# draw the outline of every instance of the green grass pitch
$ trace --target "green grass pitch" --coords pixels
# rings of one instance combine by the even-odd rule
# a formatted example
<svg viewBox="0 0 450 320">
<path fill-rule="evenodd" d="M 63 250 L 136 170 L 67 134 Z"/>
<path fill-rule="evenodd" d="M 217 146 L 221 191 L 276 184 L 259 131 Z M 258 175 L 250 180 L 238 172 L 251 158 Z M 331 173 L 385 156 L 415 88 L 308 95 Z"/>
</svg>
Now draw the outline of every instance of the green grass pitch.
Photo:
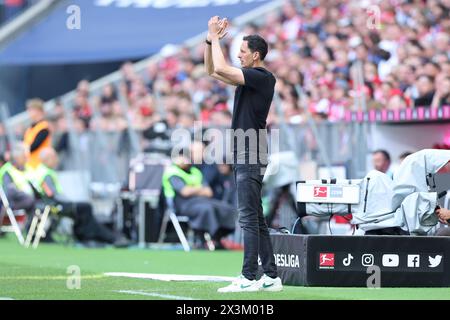
<svg viewBox="0 0 450 320">
<path fill-rule="evenodd" d="M 25 299 L 110 299 L 118 300 L 127 299 L 174 299 L 178 298 L 223 300 L 250 299 L 262 300 L 271 299 L 327 300 L 332 299 L 408 299 L 450 299 L 450 288 L 383 288 L 379 289 L 351 288 L 299 287 L 285 286 L 284 291 L 277 293 L 265 293 L 267 292 L 219 294 L 216 290 L 227 283 L 211 282 L 172 282 L 105 276 L 104 272 L 124 272 L 199 275 L 235 276 L 239 273 L 242 259 L 242 252 L 222 251 L 211 252 L 201 251 L 184 252 L 177 250 L 125 249 L 106 248 L 91 249 L 55 244 L 41 244 L 36 250 L 22 248 L 13 236 L 0 238 L 0 298 Z M 79 266 L 81 273 L 81 289 L 67 289 L 68 267 L 73 265 Z"/>
</svg>

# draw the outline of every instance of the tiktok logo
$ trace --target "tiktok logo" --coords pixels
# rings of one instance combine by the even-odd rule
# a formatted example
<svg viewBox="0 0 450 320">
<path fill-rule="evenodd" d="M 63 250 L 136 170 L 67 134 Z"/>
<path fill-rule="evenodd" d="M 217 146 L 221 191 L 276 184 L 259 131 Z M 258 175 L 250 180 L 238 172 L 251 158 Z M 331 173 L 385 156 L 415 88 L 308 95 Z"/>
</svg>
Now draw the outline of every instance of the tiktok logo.
<svg viewBox="0 0 450 320">
<path fill-rule="evenodd" d="M 349 253 L 346 258 L 343 259 L 343 265 L 346 267 L 350 266 L 351 263 L 354 258 L 350 253 Z"/>
</svg>

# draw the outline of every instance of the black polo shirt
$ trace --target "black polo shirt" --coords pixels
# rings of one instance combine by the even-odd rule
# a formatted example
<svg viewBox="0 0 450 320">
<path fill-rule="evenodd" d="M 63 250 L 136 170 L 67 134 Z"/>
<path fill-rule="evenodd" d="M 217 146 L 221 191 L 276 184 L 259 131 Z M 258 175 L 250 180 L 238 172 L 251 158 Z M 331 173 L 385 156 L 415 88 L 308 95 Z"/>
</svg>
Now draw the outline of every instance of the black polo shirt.
<svg viewBox="0 0 450 320">
<path fill-rule="evenodd" d="M 234 156 L 235 161 L 240 160 L 249 163 L 249 154 L 255 154 L 259 155 L 258 162 L 267 163 L 267 142 L 266 121 L 274 94 L 274 89 L 276 80 L 272 73 L 261 67 L 254 68 L 243 68 L 242 70 L 246 84 L 237 86 L 235 93 L 232 123 L 232 128 L 234 132 Z M 256 136 L 256 140 L 245 137 L 245 143 L 239 143 L 239 139 L 237 139 L 237 129 L 241 129 L 246 133 L 248 137 Z"/>
</svg>

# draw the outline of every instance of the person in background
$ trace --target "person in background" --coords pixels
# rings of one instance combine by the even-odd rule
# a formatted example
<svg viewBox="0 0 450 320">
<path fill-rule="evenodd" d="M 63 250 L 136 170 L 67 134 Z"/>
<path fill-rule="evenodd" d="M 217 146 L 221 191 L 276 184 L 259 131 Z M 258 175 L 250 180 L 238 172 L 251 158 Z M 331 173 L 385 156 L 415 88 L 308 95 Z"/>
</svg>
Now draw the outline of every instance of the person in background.
<svg viewBox="0 0 450 320">
<path fill-rule="evenodd" d="M 230 204 L 230 205 L 237 206 L 237 198 L 236 191 L 234 187 L 235 184 L 233 170 L 231 165 L 226 163 L 222 163 L 217 165 L 219 173 L 218 179 L 213 182 L 212 187 L 214 194 L 216 198 Z"/>
<path fill-rule="evenodd" d="M 450 75 L 443 77 L 443 79 L 436 84 L 437 88 L 430 107 L 437 108 L 444 106 L 449 106 L 450 104 Z"/>
<path fill-rule="evenodd" d="M 417 107 L 430 107 L 432 103 L 435 92 L 434 81 L 433 77 L 426 75 L 419 75 L 416 81 L 416 87 L 418 92 L 418 96 L 414 101 L 414 106 Z"/>
<path fill-rule="evenodd" d="M 51 146 L 51 135 L 49 127 L 49 123 L 44 119 L 44 104 L 42 100 L 35 98 L 27 101 L 26 105 L 28 116 L 30 117 L 32 124 L 26 131 L 24 135 L 24 142 L 29 148 L 30 154 L 28 162 L 28 165 L 35 169 L 40 163 L 40 153 L 43 149 Z"/>
<path fill-rule="evenodd" d="M 372 159 L 373 165 L 375 170 L 382 172 L 389 176 L 391 178 L 393 177 L 393 173 L 390 169 L 391 163 L 391 159 L 390 155 L 387 151 L 382 149 L 378 149 L 372 153 Z"/>
<path fill-rule="evenodd" d="M 45 205 L 46 204 L 37 197 L 29 180 L 26 173 L 27 162 L 29 158 L 29 151 L 27 146 L 23 143 L 18 143 L 13 146 L 9 154 L 10 161 L 5 162 L 1 161 L 3 164 L 0 169 L 0 184 L 4 191 L 12 210 L 24 210 L 28 217 L 25 226 L 25 230 L 28 230 L 31 224 L 32 219 L 31 218 L 37 208 L 43 210 Z M 47 231 L 45 238 L 42 239 L 43 242 L 53 242 L 53 240 Z"/>
<path fill-rule="evenodd" d="M 191 155 L 188 156 L 181 151 L 181 154 L 176 157 L 172 165 L 163 173 L 163 188 L 166 199 L 170 199 L 173 203 L 176 212 L 189 217 L 191 228 L 196 231 L 196 245 L 201 248 L 204 244 L 202 237 L 205 231 L 210 234 L 217 247 L 221 248 L 220 240 L 225 236 L 233 232 L 235 228 L 236 214 L 236 209 L 230 205 L 212 198 L 213 194 L 212 190 L 204 179 L 201 171 L 191 164 Z"/>
<path fill-rule="evenodd" d="M 203 176 L 204 181 L 211 187 L 214 193 L 213 186 L 219 178 L 220 174 L 216 163 L 206 163 L 204 158 L 205 146 L 203 142 L 199 141 L 193 141 L 190 145 L 190 154 L 192 159 L 193 165 L 201 171 Z M 217 195 L 213 194 L 214 198 L 219 199 Z"/>
<path fill-rule="evenodd" d="M 399 160 L 399 162 L 402 163 L 406 158 L 407 157 L 412 154 L 413 154 L 413 152 L 407 151 L 405 153 L 404 151 L 401 155 L 400 153 Z"/>
<path fill-rule="evenodd" d="M 235 130 L 250 132 L 258 132 L 260 139 L 250 139 L 242 144 L 234 143 L 233 150 L 228 150 L 233 156 L 239 217 L 239 221 L 244 235 L 244 258 L 241 275 L 236 278 L 230 285 L 217 290 L 222 293 L 231 292 L 260 291 L 279 291 L 283 289 L 281 279 L 278 275 L 268 228 L 263 213 L 261 197 L 262 182 L 268 159 L 267 137 L 260 132 L 267 134 L 266 127 L 266 122 L 274 94 L 276 80 L 273 74 L 265 68 L 264 60 L 268 52 L 268 42 L 258 34 L 243 37 L 238 57 L 242 68 L 233 67 L 227 63 L 219 40 L 226 35 L 228 23 L 226 18 L 220 19 L 215 15 L 208 22 L 208 32 L 204 51 L 205 69 L 210 77 L 236 87 L 231 128 Z M 256 280 L 258 272 L 258 258 L 260 258 L 264 273 L 260 279 Z M 233 134 L 232 140 L 237 137 Z"/>
<path fill-rule="evenodd" d="M 95 241 L 105 243 L 113 244 L 118 247 L 126 246 L 129 242 L 121 236 L 117 236 L 111 231 L 99 223 L 95 218 L 93 214 L 93 210 L 91 204 L 86 202 L 76 202 L 68 200 L 63 194 L 63 189 L 59 182 L 56 169 L 59 161 L 57 153 L 51 148 L 45 148 L 41 150 L 40 157 L 41 163 L 34 169 L 28 167 L 27 174 L 28 179 L 33 183 L 39 193 L 45 198 L 50 199 L 62 208 L 59 214 L 74 219 L 74 234 L 77 240 L 82 242 Z"/>
<path fill-rule="evenodd" d="M 394 179 L 398 168 L 407 157 L 413 153 L 414 152 L 406 151 L 402 153 L 401 153 L 398 158 L 398 164 L 394 165 L 390 168 L 390 170 L 392 173 L 392 179 Z"/>
<path fill-rule="evenodd" d="M 3 189 L 12 209 L 15 210 L 25 210 L 30 216 L 33 212 L 36 205 L 36 200 L 34 196 L 33 190 L 27 179 L 25 172 L 25 166 L 28 160 L 29 152 L 27 146 L 22 143 L 18 143 L 12 147 L 10 154 L 10 161 L 3 162 L 6 159 L 2 159 L 3 164 L 0 169 L 0 184 Z"/>
<path fill-rule="evenodd" d="M 445 208 L 439 208 L 434 212 L 436 213 L 438 217 L 440 222 L 448 226 L 450 223 L 450 210 Z M 438 236 L 450 236 L 450 228 L 448 227 L 442 227 L 437 230 L 435 235 Z"/>
</svg>

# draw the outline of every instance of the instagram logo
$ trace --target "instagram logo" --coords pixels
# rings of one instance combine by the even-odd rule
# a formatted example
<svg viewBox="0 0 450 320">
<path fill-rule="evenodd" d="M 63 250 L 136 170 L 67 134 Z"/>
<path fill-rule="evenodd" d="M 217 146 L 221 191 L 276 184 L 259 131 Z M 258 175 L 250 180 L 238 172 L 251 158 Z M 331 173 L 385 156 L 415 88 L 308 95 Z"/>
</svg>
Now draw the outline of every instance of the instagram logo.
<svg viewBox="0 0 450 320">
<path fill-rule="evenodd" d="M 362 257 L 362 265 L 366 267 L 372 266 L 374 263 L 374 256 L 371 254 L 364 254 Z"/>
</svg>

